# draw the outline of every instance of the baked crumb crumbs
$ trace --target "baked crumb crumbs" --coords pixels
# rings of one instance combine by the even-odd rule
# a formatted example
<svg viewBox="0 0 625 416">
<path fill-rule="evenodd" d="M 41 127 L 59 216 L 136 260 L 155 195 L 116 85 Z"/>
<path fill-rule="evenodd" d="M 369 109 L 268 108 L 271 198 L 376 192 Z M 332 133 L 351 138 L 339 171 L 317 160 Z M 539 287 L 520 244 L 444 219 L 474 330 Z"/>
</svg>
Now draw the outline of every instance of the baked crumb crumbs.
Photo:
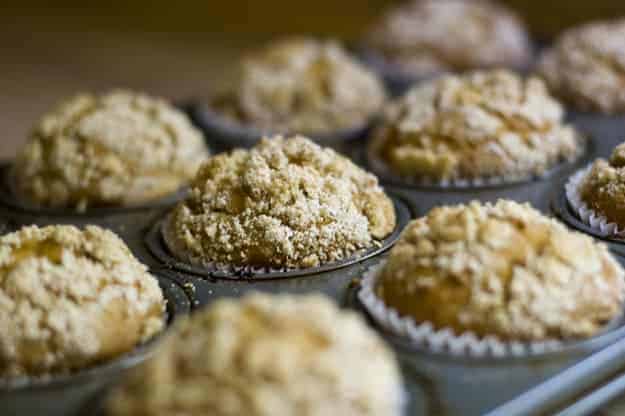
<svg viewBox="0 0 625 416">
<path fill-rule="evenodd" d="M 509 9 L 492 1 L 436 0 L 411 0 L 392 9 L 379 20 L 367 37 L 367 44 L 382 55 L 388 63 L 404 73 L 416 76 L 425 76 L 438 73 L 499 66 L 520 68 L 528 63 L 532 54 L 528 34 L 521 20 Z"/>
<path fill-rule="evenodd" d="M 163 328 L 164 299 L 157 281 L 147 272 L 147 268 L 136 260 L 122 241 L 114 233 L 95 226 L 88 226 L 83 230 L 70 226 L 50 226 L 42 228 L 31 226 L 0 237 L 0 357 L 0 378 L 23 376 L 39 376 L 76 371 L 115 357 L 132 349 L 138 344 L 149 339 Z"/>
<path fill-rule="evenodd" d="M 625 142 L 615 148 L 609 160 L 599 159 L 594 162 L 591 169 L 582 182 L 580 193 L 582 199 L 587 206 L 598 214 L 604 217 L 610 222 L 616 223 L 621 227 L 625 226 Z"/>
<path fill-rule="evenodd" d="M 447 206 L 433 209 L 428 215 L 412 222 L 392 250 L 376 285 L 376 292 L 385 303 L 405 316 L 411 316 L 418 322 L 430 322 L 437 328 L 452 328 L 457 335 L 470 330 L 480 336 L 493 335 L 505 340 L 538 341 L 554 338 L 562 339 L 592 336 L 603 329 L 606 323 L 620 314 L 625 297 L 625 273 L 604 245 L 583 234 L 570 231 L 563 225 L 543 215 L 527 205 L 501 199 L 495 204 L 471 203 L 467 205 Z"/>
<path fill-rule="evenodd" d="M 327 148 L 323 148 L 303 137 L 285 138 L 279 136 L 264 139 L 251 150 L 239 150 L 214 156 L 205 163 L 192 183 L 189 197 L 178 205 L 171 214 L 165 237 L 171 250 L 182 260 L 203 265 L 211 263 L 282 268 L 312 267 L 343 259 L 361 250 L 374 246 L 375 242 L 388 236 L 395 228 L 396 220 L 393 204 L 380 187 L 376 177 L 359 168 L 348 159 Z"/>
<path fill-rule="evenodd" d="M 115 393 L 109 402 L 112 416 L 151 416 L 169 414 L 228 416 L 233 415 L 262 416 L 330 415 L 355 416 L 400 416 L 402 408 L 402 393 L 400 372 L 392 353 L 381 340 L 356 314 L 340 310 L 326 298 L 318 295 L 298 296 L 274 296 L 251 294 L 240 300 L 219 300 L 180 323 L 153 360 L 138 371 L 133 379 Z"/>
<path fill-rule="evenodd" d="M 318 41 L 307 38 L 288 38 L 270 44 L 245 58 L 239 68 L 234 90 L 225 92 L 214 104 L 217 110 L 235 121 L 267 131 L 284 134 L 329 134 L 344 130 L 363 127 L 379 112 L 386 98 L 384 87 L 374 74 L 347 54 L 336 41 Z"/>
<path fill-rule="evenodd" d="M 521 177 L 542 174 L 561 159 L 573 159 L 581 152 L 580 137 L 572 127 L 563 124 L 564 111 L 561 105 L 549 95 L 543 82 L 533 77 L 526 80 L 511 72 L 502 70 L 476 72 L 462 76 L 446 76 L 417 86 L 390 106 L 381 129 L 375 134 L 372 150 L 384 160 L 394 172 L 402 176 L 442 180 L 471 179 L 490 177 Z"/>
<path fill-rule="evenodd" d="M 622 87 L 625 77 L 625 19 L 594 22 L 575 27 L 563 33 L 542 57 L 539 66 L 540 73 L 547 81 L 551 89 L 581 110 L 590 110 L 605 113 L 625 113 L 625 92 Z"/>
<path fill-rule="evenodd" d="M 171 194 L 183 186 L 195 173 L 199 165 L 208 155 L 201 133 L 195 129 L 185 115 L 162 100 L 129 91 L 114 91 L 101 96 L 81 94 L 67 100 L 45 115 L 35 127 L 28 142 L 16 158 L 14 169 L 16 189 L 19 196 L 42 206 L 72 208 L 82 211 L 91 206 L 114 206 L 140 204 Z"/>
</svg>

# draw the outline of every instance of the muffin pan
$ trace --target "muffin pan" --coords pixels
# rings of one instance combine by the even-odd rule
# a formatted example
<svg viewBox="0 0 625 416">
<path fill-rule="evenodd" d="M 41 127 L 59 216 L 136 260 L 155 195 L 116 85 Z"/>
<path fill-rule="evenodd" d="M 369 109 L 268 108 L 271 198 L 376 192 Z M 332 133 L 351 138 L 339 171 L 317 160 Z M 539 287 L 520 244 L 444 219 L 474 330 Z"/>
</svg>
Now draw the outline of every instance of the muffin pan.
<svg viewBox="0 0 625 416">
<path fill-rule="evenodd" d="M 16 416 L 31 415 L 64 416 L 93 415 L 91 409 L 104 395 L 106 389 L 117 382 L 129 370 L 138 365 L 150 356 L 154 347 L 161 335 L 157 335 L 155 338 L 136 348 L 131 352 L 107 363 L 70 375 L 64 375 L 38 380 L 25 380 L 20 383 L 15 382 L 8 385 L 0 385 L 0 408 L 3 416 Z M 165 277 L 157 277 L 167 303 L 166 319 L 169 325 L 176 318 L 190 312 L 190 300 L 180 286 Z"/>
</svg>

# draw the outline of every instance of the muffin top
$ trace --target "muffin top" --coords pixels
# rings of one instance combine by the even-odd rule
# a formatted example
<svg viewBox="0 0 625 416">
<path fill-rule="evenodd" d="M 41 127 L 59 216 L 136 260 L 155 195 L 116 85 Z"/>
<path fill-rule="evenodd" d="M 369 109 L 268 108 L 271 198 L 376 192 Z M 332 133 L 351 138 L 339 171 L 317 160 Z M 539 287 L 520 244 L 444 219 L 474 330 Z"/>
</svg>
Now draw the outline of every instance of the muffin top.
<svg viewBox="0 0 625 416">
<path fill-rule="evenodd" d="M 526 65 L 532 55 L 528 35 L 524 26 L 517 16 L 508 9 L 494 2 L 483 0 L 466 1 L 462 0 L 413 0 L 392 9 L 379 20 L 367 37 L 367 44 L 383 56 L 387 62 L 402 72 L 416 76 L 425 76 L 440 72 L 447 72 L 496 66 L 519 67 Z"/>
<path fill-rule="evenodd" d="M 147 273 L 147 268 L 137 261 L 123 242 L 114 233 L 95 226 L 89 226 L 82 231 L 72 226 L 50 226 L 43 228 L 31 226 L 0 237 L 0 353 L 0 378 L 24 376 L 40 376 L 75 371 L 104 361 L 129 351 L 158 332 L 163 328 L 164 299 L 157 281 Z"/>
<path fill-rule="evenodd" d="M 615 148 L 609 160 L 601 159 L 596 160 L 588 174 L 586 175 L 581 184 L 580 194 L 583 201 L 589 208 L 605 217 L 608 221 L 613 222 L 621 226 L 621 228 L 625 227 L 625 142 Z"/>
<path fill-rule="evenodd" d="M 401 383 L 399 370 L 391 352 L 356 314 L 340 310 L 324 297 L 318 295 L 298 296 L 274 296 L 251 294 L 240 300 L 219 300 L 180 324 L 153 360 L 143 367 L 130 382 L 116 392 L 109 402 L 112 416 L 152 416 L 169 414 L 229 416 L 234 415 L 265 416 L 315 416 L 330 415 L 359 416 L 399 416 L 401 408 Z"/>
<path fill-rule="evenodd" d="M 348 55 L 338 43 L 329 41 L 322 42 L 306 38 L 294 38 L 275 42 L 248 56 L 240 66 L 234 90 L 225 92 L 215 103 L 215 109 L 236 121 L 268 132 L 306 134 L 329 134 L 343 130 L 364 127 L 380 109 L 386 98 L 384 87 L 375 75 Z"/>
<path fill-rule="evenodd" d="M 343 259 L 362 249 L 372 247 L 394 230 L 396 221 L 393 204 L 380 187 L 376 178 L 329 148 L 323 148 L 300 136 L 287 139 L 277 136 L 270 139 L 265 138 L 255 147 L 249 150 L 240 149 L 214 156 L 204 163 L 192 184 L 189 197 L 174 209 L 165 228 L 165 238 L 172 252 L 182 260 L 201 265 L 212 263 L 232 265 L 290 268 L 311 267 Z"/>
<path fill-rule="evenodd" d="M 456 334 L 471 331 L 479 336 L 494 335 L 504 340 L 527 341 L 588 337 L 600 331 L 605 324 L 620 313 L 625 295 L 624 270 L 612 257 L 605 245 L 597 243 L 588 236 L 568 230 L 565 226 L 543 215 L 529 206 L 501 199 L 495 205 L 473 202 L 468 205 L 447 206 L 433 209 L 428 215 L 412 222 L 393 249 L 376 282 L 376 292 L 383 301 L 402 315 L 412 317 L 418 322 L 431 322 L 436 329 L 451 328 Z"/>
<path fill-rule="evenodd" d="M 372 149 L 397 174 L 408 177 L 429 178 L 440 180 L 474 178 L 494 176 L 527 176 L 541 174 L 561 159 L 571 159 L 581 151 L 578 136 L 572 128 L 563 124 L 563 107 L 549 95 L 543 82 L 536 78 L 523 79 L 514 73 L 502 70 L 476 72 L 462 76 L 445 76 L 417 86 L 390 106 L 382 126 L 376 134 Z"/>
<path fill-rule="evenodd" d="M 193 176 L 207 153 L 201 134 L 191 124 L 185 115 L 162 100 L 126 91 L 114 91 L 101 96 L 86 94 L 76 96 L 64 102 L 43 117 L 35 127 L 28 142 L 17 157 L 14 168 L 16 190 L 20 196 L 38 205 L 82 210 L 92 206 L 119 206 L 143 203 L 175 192 Z"/>
<path fill-rule="evenodd" d="M 623 88 L 623 73 L 625 73 L 625 19 L 610 21 L 589 23 L 566 31 L 556 41 L 554 46 L 545 53 L 541 59 L 539 69 L 553 91 L 569 101 L 581 110 L 597 111 L 603 113 L 625 113 L 625 88 Z"/>
</svg>

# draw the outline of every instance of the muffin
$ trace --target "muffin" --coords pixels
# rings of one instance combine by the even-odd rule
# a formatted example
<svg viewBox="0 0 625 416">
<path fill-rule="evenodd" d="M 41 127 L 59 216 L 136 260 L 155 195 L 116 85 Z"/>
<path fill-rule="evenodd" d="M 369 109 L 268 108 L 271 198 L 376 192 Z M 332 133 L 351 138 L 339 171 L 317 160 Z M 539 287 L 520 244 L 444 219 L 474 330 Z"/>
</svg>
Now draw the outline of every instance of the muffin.
<svg viewBox="0 0 625 416">
<path fill-rule="evenodd" d="M 212 104 L 213 110 L 234 123 L 266 132 L 286 134 L 329 135 L 342 131 L 359 128 L 368 124 L 381 108 L 386 98 L 384 87 L 375 75 L 347 54 L 338 43 L 331 41 L 319 41 L 307 38 L 291 38 L 272 43 L 246 57 L 239 66 L 233 89 L 221 92 Z"/>
<path fill-rule="evenodd" d="M 443 72 L 454 72 L 480 68 L 501 66 L 520 68 L 526 66 L 532 54 L 528 35 L 523 24 L 513 12 L 497 3 L 484 0 L 467 1 L 463 0 L 413 0 L 392 9 L 377 22 L 367 36 L 365 43 L 369 49 L 379 56 L 385 65 L 404 75 L 420 78 Z"/>
<path fill-rule="evenodd" d="M 191 124 L 185 115 L 162 100 L 126 91 L 114 91 L 101 96 L 86 94 L 76 96 L 64 102 L 43 117 L 35 127 L 28 142 L 16 158 L 14 168 L 15 188 L 19 197 L 42 207 L 71 208 L 82 212 L 89 207 L 134 205 L 148 202 L 175 192 L 190 180 L 207 154 L 202 135 Z"/>
<path fill-rule="evenodd" d="M 625 70 L 625 19 L 611 21 L 595 22 L 573 28 L 563 33 L 556 41 L 553 47 L 546 51 L 542 57 L 539 66 L 539 71 L 555 94 L 561 96 L 580 110 L 611 114 L 612 113 L 625 113 L 625 88 L 623 88 L 623 74 Z"/>
<path fill-rule="evenodd" d="M 625 228 L 625 142 L 615 148 L 609 160 L 601 159 L 596 160 L 581 182 L 579 191 L 581 197 L 581 201 L 590 209 L 600 216 L 604 217 L 607 221 L 618 225 L 619 229 Z"/>
<path fill-rule="evenodd" d="M 591 337 L 604 329 L 607 323 L 620 314 L 625 296 L 625 272 L 610 254 L 606 246 L 585 235 L 568 230 L 565 226 L 543 215 L 526 204 L 501 200 L 494 204 L 471 203 L 467 205 L 447 206 L 433 209 L 428 215 L 414 221 L 405 229 L 400 240 L 391 251 L 375 282 L 375 293 L 388 307 L 397 311 L 400 316 L 412 318 L 416 323 L 430 323 L 436 330 L 451 329 L 457 335 L 470 331 L 480 337 L 494 336 L 501 340 L 535 342 L 553 339 L 560 340 Z"/>
<path fill-rule="evenodd" d="M 240 149 L 214 156 L 204 163 L 192 183 L 189 197 L 178 205 L 170 215 L 164 229 L 165 240 L 173 254 L 181 260 L 203 266 L 214 264 L 276 268 L 307 268 L 342 260 L 363 250 L 377 245 L 394 230 L 396 222 L 394 206 L 378 184 L 377 178 L 361 169 L 346 158 L 327 148 L 323 148 L 300 135 L 286 139 L 281 136 L 263 139 L 251 150 Z"/>
<path fill-rule="evenodd" d="M 535 77 L 524 79 L 507 70 L 477 71 L 461 76 L 445 76 L 415 87 L 389 107 L 381 128 L 376 132 L 370 152 L 384 163 L 395 175 L 415 179 L 431 179 L 439 181 L 496 177 L 527 177 L 543 174 L 558 162 L 575 158 L 581 151 L 579 137 L 573 128 L 563 124 L 564 111 L 561 105 L 549 95 L 543 82 Z"/>
<path fill-rule="evenodd" d="M 95 226 L 88 226 L 83 230 L 70 226 L 50 226 L 43 228 L 32 226 L 0 237 L 0 358 L 0 379 L 11 379 L 17 377 L 40 377 L 77 371 L 114 358 L 131 350 L 160 331 L 164 325 L 164 298 L 157 281 L 147 272 L 147 268 L 137 261 L 123 242 L 114 233 Z"/>
<path fill-rule="evenodd" d="M 234 415 L 259 416 L 333 415 L 352 416 L 397 416 L 401 415 L 402 395 L 400 372 L 391 352 L 356 314 L 340 310 L 324 297 L 318 295 L 298 296 L 274 296 L 251 294 L 240 300 L 219 300 L 180 324 L 152 361 L 148 362 L 132 379 L 109 399 L 110 416 L 152 416 L 170 414 L 227 416 Z"/>
</svg>

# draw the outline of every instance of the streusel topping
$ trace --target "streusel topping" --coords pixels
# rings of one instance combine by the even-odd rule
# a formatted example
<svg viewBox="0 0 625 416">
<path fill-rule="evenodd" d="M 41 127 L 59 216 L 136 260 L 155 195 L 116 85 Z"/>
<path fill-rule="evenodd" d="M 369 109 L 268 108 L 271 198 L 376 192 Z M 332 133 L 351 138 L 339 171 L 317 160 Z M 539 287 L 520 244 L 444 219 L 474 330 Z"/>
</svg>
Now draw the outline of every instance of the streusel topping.
<svg viewBox="0 0 625 416">
<path fill-rule="evenodd" d="M 383 16 L 368 36 L 368 44 L 383 55 L 389 63 L 396 66 L 404 73 L 422 76 L 440 72 L 447 72 L 496 66 L 519 67 L 524 66 L 532 55 L 527 32 L 523 24 L 512 11 L 494 2 L 483 0 L 466 1 L 462 0 L 414 0 L 390 10 Z"/>
<path fill-rule="evenodd" d="M 266 138 L 250 150 L 237 150 L 212 157 L 201 168 L 191 187 L 190 196 L 178 205 L 171 214 L 165 237 L 171 250 L 181 259 L 198 264 L 214 263 L 236 265 L 280 267 L 311 267 L 345 258 L 362 249 L 371 247 L 393 231 L 396 221 L 394 207 L 379 185 L 376 177 L 359 168 L 348 159 L 327 148 L 323 148 L 300 136 L 288 139 L 278 136 L 270 139 Z"/>
<path fill-rule="evenodd" d="M 473 73 L 463 76 L 446 76 L 415 87 L 390 107 L 383 125 L 376 135 L 372 150 L 386 161 L 391 169 L 402 176 L 440 179 L 460 179 L 496 176 L 528 176 L 543 173 L 561 159 L 571 159 L 578 155 L 580 148 L 578 135 L 572 127 L 563 124 L 563 107 L 547 93 L 544 83 L 536 78 L 523 79 L 512 72 L 497 70 Z"/>
<path fill-rule="evenodd" d="M 0 377 L 37 376 L 75 371 L 112 358 L 128 351 L 160 331 L 163 326 L 164 300 L 157 281 L 147 273 L 147 268 L 137 261 L 123 242 L 114 233 L 95 226 L 89 226 L 83 231 L 71 226 L 51 226 L 43 228 L 32 226 L 0 237 L 0 335 Z"/>
<path fill-rule="evenodd" d="M 380 110 L 386 98 L 384 87 L 374 74 L 348 55 L 338 43 L 317 41 L 305 38 L 297 38 L 278 41 L 247 57 L 241 64 L 235 90 L 227 93 L 216 105 L 217 109 L 240 122 L 274 133 L 321 134 L 362 127 Z"/>
<path fill-rule="evenodd" d="M 615 148 L 609 160 L 601 159 L 596 160 L 589 172 L 583 180 L 581 184 L 580 194 L 582 199 L 588 207 L 608 220 L 617 224 L 621 227 L 625 227 L 625 142 Z"/>
<path fill-rule="evenodd" d="M 430 322 L 437 328 L 451 328 L 458 334 L 471 331 L 481 336 L 494 335 L 506 340 L 537 341 L 552 338 L 588 337 L 596 333 L 621 312 L 625 295 L 625 273 L 604 245 L 583 234 L 570 231 L 560 223 L 543 215 L 526 204 L 501 200 L 495 204 L 473 202 L 468 205 L 447 206 L 433 209 L 427 216 L 412 222 L 405 230 L 400 240 L 391 251 L 376 286 L 376 291 L 386 304 L 405 316 L 411 316 L 418 322 Z"/>
<path fill-rule="evenodd" d="M 115 91 L 101 96 L 82 94 L 65 101 L 43 117 L 33 131 L 29 142 L 17 157 L 14 169 L 18 194 L 40 205 L 55 207 L 70 207 L 82 210 L 90 206 L 137 204 L 170 194 L 178 189 L 191 179 L 207 153 L 201 134 L 192 125 L 185 115 L 162 100 L 126 91 Z"/>
<path fill-rule="evenodd" d="M 346 416 L 399 416 L 401 412 L 401 381 L 398 367 L 391 352 L 374 332 L 354 313 L 341 311 L 326 298 L 317 295 L 299 296 L 273 296 L 254 294 L 239 300 L 219 300 L 181 323 L 154 359 L 141 369 L 134 378 L 115 394 L 109 402 L 112 416 L 152 416 L 170 414 L 227 416 L 236 415 L 259 416 L 339 415 Z"/>
<path fill-rule="evenodd" d="M 554 46 L 543 55 L 539 67 L 540 71 L 554 92 L 571 102 L 581 110 L 592 110 L 604 113 L 625 113 L 625 19 L 611 21 L 590 23 L 566 31 L 557 40 Z"/>
</svg>

